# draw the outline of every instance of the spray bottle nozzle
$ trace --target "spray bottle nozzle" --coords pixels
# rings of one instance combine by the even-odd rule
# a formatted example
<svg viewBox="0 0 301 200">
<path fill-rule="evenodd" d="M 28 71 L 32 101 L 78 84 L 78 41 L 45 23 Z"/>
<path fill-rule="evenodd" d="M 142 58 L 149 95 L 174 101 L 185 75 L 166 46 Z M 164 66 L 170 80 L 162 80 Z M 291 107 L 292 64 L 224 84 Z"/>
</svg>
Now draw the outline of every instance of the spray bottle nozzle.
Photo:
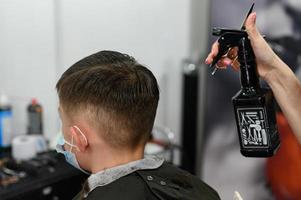
<svg viewBox="0 0 301 200">
<path fill-rule="evenodd" d="M 219 28 L 214 28 L 213 31 L 213 35 L 219 36 L 218 42 L 219 44 L 219 50 L 217 55 L 214 59 L 210 67 L 214 67 L 221 58 L 227 54 L 230 49 L 236 46 L 239 46 L 239 43 L 242 38 L 247 38 L 248 36 L 246 31 L 242 30 L 227 29 Z"/>
<path fill-rule="evenodd" d="M 212 35 L 217 36 L 221 36 L 222 29 L 220 28 L 214 27 L 212 31 Z"/>
<path fill-rule="evenodd" d="M 219 51 L 217 55 L 210 66 L 210 68 L 214 67 L 220 59 L 228 53 L 230 49 L 231 48 L 239 45 L 239 41 L 243 38 L 247 38 L 248 36 L 245 30 L 245 23 L 248 17 L 252 12 L 254 7 L 254 3 L 253 3 L 246 16 L 244 20 L 240 30 L 229 29 L 219 28 L 213 28 L 212 33 L 212 35 L 217 36 L 219 37 L 218 41 L 219 45 Z M 212 74 L 213 76 L 217 69 L 216 67 Z"/>
</svg>

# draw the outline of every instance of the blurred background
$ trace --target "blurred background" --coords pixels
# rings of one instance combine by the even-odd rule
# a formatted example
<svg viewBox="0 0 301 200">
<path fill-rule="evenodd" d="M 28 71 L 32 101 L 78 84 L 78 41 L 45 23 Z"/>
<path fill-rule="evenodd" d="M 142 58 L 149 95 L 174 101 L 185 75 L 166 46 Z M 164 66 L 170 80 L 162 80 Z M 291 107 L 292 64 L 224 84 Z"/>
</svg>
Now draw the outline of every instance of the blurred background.
<svg viewBox="0 0 301 200">
<path fill-rule="evenodd" d="M 266 166 L 273 166 L 277 164 L 262 158 L 245 158 L 240 154 L 239 145 L 231 98 L 240 89 L 239 74 L 230 69 L 219 71 L 213 76 L 204 62 L 212 44 L 217 38 L 211 36 L 212 27 L 225 27 L 239 29 L 253 1 L 247 0 L 156 0 L 149 1 L 133 0 L 85 0 L 26 0 L 0 0 L 0 94 L 3 103 L 11 108 L 11 128 L 9 141 L 16 137 L 30 134 L 30 125 L 33 111 L 42 125 L 38 134 L 42 135 L 46 142 L 53 143 L 60 129 L 60 122 L 57 110 L 58 102 L 55 87 L 56 82 L 65 70 L 81 58 L 101 50 L 116 50 L 133 56 L 141 63 L 149 67 L 155 75 L 159 83 L 161 95 L 155 126 L 161 127 L 158 135 L 167 135 L 169 161 L 197 175 L 218 191 L 222 199 L 232 199 L 235 190 L 239 191 L 245 200 L 277 199 L 277 190 L 272 188 L 267 171 L 273 171 Z M 299 77 L 301 77 L 300 63 L 301 9 L 301 2 L 297 0 L 256 0 L 257 25 L 278 55 L 285 60 Z M 0 197 L 11 197 L 3 191 L 15 191 L 0 187 Z M 293 185 L 293 191 L 300 195 L 301 189 L 300 185 Z M 49 199 L 54 199 L 50 194 L 45 191 Z M 293 155 L 301 157 L 300 152 Z M 42 185 L 43 191 L 47 187 Z"/>
</svg>

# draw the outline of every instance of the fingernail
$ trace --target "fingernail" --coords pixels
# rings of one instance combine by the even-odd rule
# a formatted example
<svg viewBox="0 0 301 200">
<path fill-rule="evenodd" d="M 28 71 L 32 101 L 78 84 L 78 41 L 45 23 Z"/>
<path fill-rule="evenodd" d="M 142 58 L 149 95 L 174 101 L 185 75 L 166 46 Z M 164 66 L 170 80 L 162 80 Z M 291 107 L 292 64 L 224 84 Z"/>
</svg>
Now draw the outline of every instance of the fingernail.
<svg viewBox="0 0 301 200">
<path fill-rule="evenodd" d="M 225 59 L 224 64 L 228 66 L 229 65 L 231 65 L 231 61 L 230 60 L 226 60 Z"/>
<path fill-rule="evenodd" d="M 210 64 L 208 62 L 208 58 L 206 58 L 205 63 L 206 64 Z"/>
</svg>

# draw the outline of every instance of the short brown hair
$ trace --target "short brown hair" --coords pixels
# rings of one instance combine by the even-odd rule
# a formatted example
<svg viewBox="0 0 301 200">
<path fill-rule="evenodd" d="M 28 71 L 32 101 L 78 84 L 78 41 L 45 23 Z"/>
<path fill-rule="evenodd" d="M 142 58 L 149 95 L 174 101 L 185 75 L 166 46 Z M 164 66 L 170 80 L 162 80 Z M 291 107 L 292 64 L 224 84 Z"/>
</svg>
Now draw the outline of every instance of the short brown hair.
<svg viewBox="0 0 301 200">
<path fill-rule="evenodd" d="M 100 51 L 81 60 L 73 65 L 63 73 L 56 86 L 61 105 L 67 113 L 80 113 L 89 110 L 92 115 L 92 120 L 99 125 L 104 126 L 105 134 L 101 135 L 108 143 L 116 147 L 124 146 L 133 147 L 148 139 L 152 130 L 157 108 L 159 97 L 159 91 L 157 82 L 152 72 L 140 64 L 132 57 L 128 55 L 113 51 Z"/>
</svg>

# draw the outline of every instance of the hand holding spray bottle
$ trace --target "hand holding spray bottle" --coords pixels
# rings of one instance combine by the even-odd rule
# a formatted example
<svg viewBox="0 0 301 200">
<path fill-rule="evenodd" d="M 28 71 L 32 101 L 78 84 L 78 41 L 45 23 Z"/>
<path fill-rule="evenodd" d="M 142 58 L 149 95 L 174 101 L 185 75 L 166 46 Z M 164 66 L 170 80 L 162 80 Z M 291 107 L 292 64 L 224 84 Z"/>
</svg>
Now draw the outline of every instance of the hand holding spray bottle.
<svg viewBox="0 0 301 200">
<path fill-rule="evenodd" d="M 228 53 L 231 48 L 238 47 L 238 60 L 240 64 L 240 68 L 241 90 L 232 98 L 240 144 L 242 156 L 251 157 L 266 157 L 273 156 L 279 147 L 280 143 L 277 127 L 274 106 L 274 100 L 272 90 L 261 88 L 257 71 L 257 66 L 255 56 L 247 33 L 245 30 L 245 22 L 247 18 L 252 12 L 254 6 L 254 2 L 240 30 L 231 29 L 215 28 L 213 30 L 213 35 L 219 36 L 218 42 L 219 44 L 219 51 L 212 63 L 210 67 L 214 67 L 221 58 Z M 217 68 L 216 67 L 212 74 L 216 72 Z"/>
</svg>

